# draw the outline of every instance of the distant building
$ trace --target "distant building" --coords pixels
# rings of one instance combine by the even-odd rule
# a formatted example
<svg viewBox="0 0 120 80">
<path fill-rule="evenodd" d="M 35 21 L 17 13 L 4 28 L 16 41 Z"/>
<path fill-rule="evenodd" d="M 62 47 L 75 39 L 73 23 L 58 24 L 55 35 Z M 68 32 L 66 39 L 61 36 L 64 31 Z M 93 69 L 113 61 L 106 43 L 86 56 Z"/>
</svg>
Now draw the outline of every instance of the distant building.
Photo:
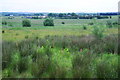
<svg viewBox="0 0 120 80">
<path fill-rule="evenodd" d="M 8 19 L 13 19 L 15 17 L 13 15 L 9 15 Z"/>
<path fill-rule="evenodd" d="M 24 18 L 31 19 L 43 19 L 48 17 L 46 16 L 28 16 Z"/>
<path fill-rule="evenodd" d="M 42 18 L 43 19 L 48 17 L 46 16 L 38 16 L 38 18 Z"/>
<path fill-rule="evenodd" d="M 12 17 L 14 15 L 9 15 Z"/>
</svg>

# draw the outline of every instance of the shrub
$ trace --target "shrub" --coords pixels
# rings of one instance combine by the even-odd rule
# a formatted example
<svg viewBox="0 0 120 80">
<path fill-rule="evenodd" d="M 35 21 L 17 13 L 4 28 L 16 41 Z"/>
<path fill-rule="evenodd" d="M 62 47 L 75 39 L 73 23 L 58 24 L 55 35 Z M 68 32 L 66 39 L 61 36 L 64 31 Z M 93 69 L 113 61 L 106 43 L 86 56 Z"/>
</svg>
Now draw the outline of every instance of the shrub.
<svg viewBox="0 0 120 80">
<path fill-rule="evenodd" d="M 11 23 L 9 23 L 8 26 L 13 27 L 13 24 Z"/>
<path fill-rule="evenodd" d="M 17 46 L 16 48 L 15 43 L 8 41 L 10 42 L 4 41 L 2 43 L 2 56 L 4 56 L 4 58 L 2 58 L 2 69 L 6 68 L 7 66 L 8 68 L 9 62 L 11 58 L 12 53 L 16 51 L 14 50 L 17 50 Z"/>
<path fill-rule="evenodd" d="M 5 33 L 4 29 L 3 31 L 2 29 L 2 33 Z"/>
<path fill-rule="evenodd" d="M 28 39 L 30 37 L 27 35 L 26 34 L 25 39 Z"/>
<path fill-rule="evenodd" d="M 111 35 L 107 36 L 102 40 L 105 42 L 100 44 L 104 44 L 103 45 L 102 49 L 103 48 L 105 52 L 114 53 L 112 54 L 117 53 L 118 53 L 118 47 L 117 49 L 118 45 L 118 35 Z"/>
<path fill-rule="evenodd" d="M 78 54 L 77 54 L 74 56 L 72 64 L 73 64 L 73 77 L 76 78 L 90 78 L 92 73 L 90 72 L 92 72 L 90 68 L 92 62 L 93 56 L 87 51 L 89 50 L 84 50 L 84 51 Z"/>
<path fill-rule="evenodd" d="M 101 63 L 97 64 L 97 70 L 96 68 L 97 72 L 97 77 L 99 78 L 110 78 L 110 76 L 108 77 L 106 76 L 109 75 L 110 67 L 109 69 L 110 64 L 109 66 L 106 62 L 99 62 Z"/>
<path fill-rule="evenodd" d="M 65 68 L 54 64 L 52 64 L 50 70 L 51 68 L 50 74 L 50 78 L 65 78 L 66 77 L 66 73 L 67 73 Z"/>
<path fill-rule="evenodd" d="M 31 22 L 28 20 L 23 20 L 22 23 L 23 27 L 31 27 Z"/>
<path fill-rule="evenodd" d="M 100 57 L 100 60 L 99 58 L 95 58 L 98 59 L 96 65 L 97 63 L 96 68 L 97 74 L 97 78 L 117 78 L 118 76 L 118 59 L 117 55 L 106 54 L 102 54 Z"/>
<path fill-rule="evenodd" d="M 104 35 L 103 36 L 104 28 L 103 27 L 95 26 L 94 25 L 93 30 L 92 32 L 97 39 L 101 39 Z"/>
<path fill-rule="evenodd" d="M 113 22 L 113 25 L 118 25 L 118 22 Z"/>
<path fill-rule="evenodd" d="M 62 22 L 62 24 L 65 24 L 65 22 Z"/>
<path fill-rule="evenodd" d="M 108 28 L 112 28 L 112 22 L 111 21 L 107 21 L 106 26 L 107 24 Z"/>
<path fill-rule="evenodd" d="M 30 65 L 29 63 L 31 63 L 32 59 L 32 58 L 28 56 L 29 57 L 22 57 L 19 62 L 18 65 L 18 69 L 19 73 L 20 73 L 24 72 L 28 70 Z"/>
<path fill-rule="evenodd" d="M 118 27 L 118 22 L 113 22 L 113 26 L 115 27 Z"/>
<path fill-rule="evenodd" d="M 2 25 L 7 25 L 7 22 L 6 21 L 2 21 Z"/>
<path fill-rule="evenodd" d="M 36 77 L 41 77 L 44 72 L 46 72 L 46 70 L 47 70 L 50 63 L 50 62 L 47 55 L 44 55 L 40 53 L 38 53 L 36 60 L 37 61 L 35 63 L 32 63 L 31 68 L 32 73 L 31 71 L 32 75 L 34 75 Z M 44 52 L 44 54 L 45 54 L 45 53 Z"/>
<path fill-rule="evenodd" d="M 52 19 L 50 18 L 48 19 L 47 19 L 43 22 L 44 26 L 54 26 L 54 23 Z"/>
<path fill-rule="evenodd" d="M 89 25 L 94 25 L 94 23 L 92 22 L 90 23 L 87 24 Z"/>
<path fill-rule="evenodd" d="M 7 68 L 2 71 L 2 76 L 3 78 L 10 77 L 13 75 L 16 75 L 13 73 L 16 73 L 11 70 L 13 69 Z"/>
<path fill-rule="evenodd" d="M 84 24 L 83 29 L 84 30 L 88 29 L 87 28 Z"/>
<path fill-rule="evenodd" d="M 20 35 L 18 34 L 20 33 L 16 33 L 16 36 Z"/>
</svg>

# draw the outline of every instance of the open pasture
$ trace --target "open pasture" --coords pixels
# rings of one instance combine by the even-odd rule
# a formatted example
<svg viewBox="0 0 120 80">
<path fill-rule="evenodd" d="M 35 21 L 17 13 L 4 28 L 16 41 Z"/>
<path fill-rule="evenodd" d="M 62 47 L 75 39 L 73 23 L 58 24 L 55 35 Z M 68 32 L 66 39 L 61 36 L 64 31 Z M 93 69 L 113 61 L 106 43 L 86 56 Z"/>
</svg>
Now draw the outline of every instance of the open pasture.
<svg viewBox="0 0 120 80">
<path fill-rule="evenodd" d="M 77 36 L 86 35 L 91 35 L 92 33 L 93 27 L 96 26 L 100 26 L 101 28 L 105 28 L 104 34 L 106 35 L 111 34 L 118 34 L 118 29 L 117 27 L 109 28 L 106 26 L 107 21 L 116 22 L 118 21 L 117 16 L 113 16 L 113 18 L 111 19 L 94 19 L 96 20 L 90 19 L 54 19 L 54 22 L 55 26 L 53 27 L 48 27 L 50 26 L 47 27 L 43 26 L 43 21 L 46 19 L 29 19 L 31 22 L 31 27 L 22 27 L 22 20 L 24 20 L 24 18 L 18 17 L 16 17 L 12 19 L 8 19 L 7 17 L 3 17 L 2 20 L 2 21 L 6 21 L 8 23 L 7 25 L 3 25 L 3 27 L 2 27 L 5 32 L 6 33 L 2 34 L 3 40 L 11 41 L 12 40 L 21 40 L 25 39 L 26 36 L 30 38 L 31 37 L 43 37 L 48 35 L 52 36 L 53 35 L 65 36 L 66 35 L 73 35 Z M 85 30 L 83 29 L 84 25 L 87 29 Z M 62 24 L 62 22 L 65 22 L 65 24 Z M 93 23 L 91 26 L 90 23 Z"/>
<path fill-rule="evenodd" d="M 69 26 L 75 27 L 73 26 L 87 25 L 90 23 L 94 23 L 94 20 L 92 19 L 54 19 L 54 22 L 55 26 L 63 26 L 61 27 L 66 26 L 68 26 L 69 29 Z M 22 27 L 22 20 L 26 19 L 25 18 L 19 17 L 15 17 L 12 19 L 8 19 L 8 17 L 2 17 L 2 18 L 3 21 L 7 21 L 8 23 L 8 25 L 6 26 L 11 27 Z M 96 19 L 96 21 L 95 19 L 96 23 L 103 25 L 105 25 L 107 21 L 116 22 L 118 21 L 118 17 L 117 16 L 113 16 L 112 19 Z M 46 19 L 29 19 L 31 22 L 32 27 L 39 27 L 43 26 L 43 21 Z M 62 24 L 62 22 L 65 22 L 65 24 Z"/>
<path fill-rule="evenodd" d="M 8 18 L 4 16 L 2 20 L 7 22 L 7 25 L 3 25 L 2 28 L 3 33 L 2 34 L 2 52 L 3 56 L 2 61 L 2 77 L 5 78 L 58 78 L 109 78 L 118 78 L 118 57 L 120 57 L 118 54 L 119 53 L 117 49 L 118 45 L 118 25 L 113 25 L 113 27 L 109 27 L 105 25 L 108 20 L 112 22 L 117 22 L 117 16 L 115 16 L 111 19 L 54 19 L 54 22 L 55 26 L 43 26 L 43 21 L 46 19 L 29 19 L 31 22 L 32 27 L 22 27 L 22 22 L 23 18 L 19 17 L 15 17 L 14 19 L 6 19 Z M 62 22 L 66 22 L 63 25 Z"/>
</svg>

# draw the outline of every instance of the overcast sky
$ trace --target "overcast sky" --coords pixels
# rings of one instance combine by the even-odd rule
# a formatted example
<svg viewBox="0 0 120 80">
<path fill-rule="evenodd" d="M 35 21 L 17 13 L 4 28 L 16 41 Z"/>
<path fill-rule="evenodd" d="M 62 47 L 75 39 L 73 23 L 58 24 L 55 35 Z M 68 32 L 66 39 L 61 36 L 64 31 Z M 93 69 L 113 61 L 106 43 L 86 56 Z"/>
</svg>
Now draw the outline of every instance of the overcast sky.
<svg viewBox="0 0 120 80">
<path fill-rule="evenodd" d="M 7 12 L 117 12 L 118 10 L 118 4 L 119 0 L 0 0 L 0 8 L 1 6 L 0 12 L 4 11 Z"/>
</svg>

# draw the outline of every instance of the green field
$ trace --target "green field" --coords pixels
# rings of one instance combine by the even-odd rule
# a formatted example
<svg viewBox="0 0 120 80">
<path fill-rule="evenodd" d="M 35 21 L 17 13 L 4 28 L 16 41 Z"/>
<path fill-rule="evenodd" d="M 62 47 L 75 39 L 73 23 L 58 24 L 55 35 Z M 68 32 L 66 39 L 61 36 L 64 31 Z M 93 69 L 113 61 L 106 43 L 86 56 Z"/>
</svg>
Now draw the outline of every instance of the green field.
<svg viewBox="0 0 120 80">
<path fill-rule="evenodd" d="M 5 33 L 3 35 L 3 40 L 17 40 L 24 39 L 25 36 L 29 36 L 30 37 L 34 36 L 43 37 L 49 35 L 61 35 L 59 36 L 68 35 L 74 35 L 78 36 L 83 35 L 87 35 L 91 34 L 91 32 L 93 28 L 94 25 L 89 25 L 89 23 L 94 23 L 98 26 L 102 27 L 106 27 L 106 21 L 108 21 L 108 19 L 104 19 L 96 20 L 96 22 L 93 21 L 95 20 L 87 19 L 81 19 L 83 20 L 79 19 L 56 19 L 54 20 L 55 26 L 53 27 L 44 27 L 43 24 L 44 19 L 30 19 L 32 27 L 28 28 L 23 28 L 22 25 L 22 20 L 24 20 L 24 19 L 20 17 L 16 17 L 13 19 L 7 19 L 7 17 L 3 17 L 2 21 L 7 21 L 8 23 L 7 25 L 3 25 L 3 30 L 5 30 Z M 116 34 L 118 33 L 118 29 L 116 28 L 106 28 L 104 33 L 107 34 Z M 117 21 L 117 17 L 116 16 L 114 17 L 109 21 L 115 22 Z M 87 28 L 87 30 L 83 30 L 83 26 L 86 26 Z M 61 24 L 61 22 L 65 22 L 65 24 Z"/>
<path fill-rule="evenodd" d="M 90 19 L 56 19 L 54 20 L 55 26 L 75 26 L 86 25 L 91 22 L 94 22 L 94 20 Z M 8 19 L 8 17 L 2 17 L 3 22 L 4 20 L 8 22 L 8 26 L 10 26 L 12 24 L 13 27 L 22 27 L 22 20 L 23 20 L 25 19 L 20 17 L 16 17 L 13 19 Z M 31 21 L 32 25 L 32 27 L 39 27 L 43 26 L 43 21 L 46 19 L 28 19 Z M 109 20 L 113 22 L 117 22 L 118 21 L 118 17 L 117 16 L 113 16 L 112 19 L 96 19 L 96 22 L 100 24 L 104 24 L 105 26 L 106 22 L 107 21 Z M 61 24 L 61 22 L 65 22 L 65 25 Z"/>
<path fill-rule="evenodd" d="M 54 21 L 55 26 L 43 26 L 43 21 L 46 19 L 29 19 L 31 22 L 32 27 L 22 27 L 22 22 L 23 18 L 19 17 L 15 17 L 14 19 L 7 19 L 7 17 L 3 17 L 2 20 L 7 22 L 7 25 L 3 25 L 1 30 L 5 32 L 3 34 L 2 32 L 3 56 L 3 61 L 2 59 L 3 67 L 3 73 L 3 77 L 26 78 L 78 78 L 117 78 L 118 76 L 118 56 L 118 52 L 117 48 L 118 44 L 118 25 L 113 25 L 110 29 L 106 24 L 107 21 L 116 22 L 118 21 L 117 16 L 115 16 L 111 18 L 113 19 L 53 19 Z M 65 24 L 61 24 L 61 22 L 65 22 Z M 93 23 L 93 25 L 89 25 L 89 23 Z M 101 29 L 105 29 L 102 33 Z"/>
</svg>

